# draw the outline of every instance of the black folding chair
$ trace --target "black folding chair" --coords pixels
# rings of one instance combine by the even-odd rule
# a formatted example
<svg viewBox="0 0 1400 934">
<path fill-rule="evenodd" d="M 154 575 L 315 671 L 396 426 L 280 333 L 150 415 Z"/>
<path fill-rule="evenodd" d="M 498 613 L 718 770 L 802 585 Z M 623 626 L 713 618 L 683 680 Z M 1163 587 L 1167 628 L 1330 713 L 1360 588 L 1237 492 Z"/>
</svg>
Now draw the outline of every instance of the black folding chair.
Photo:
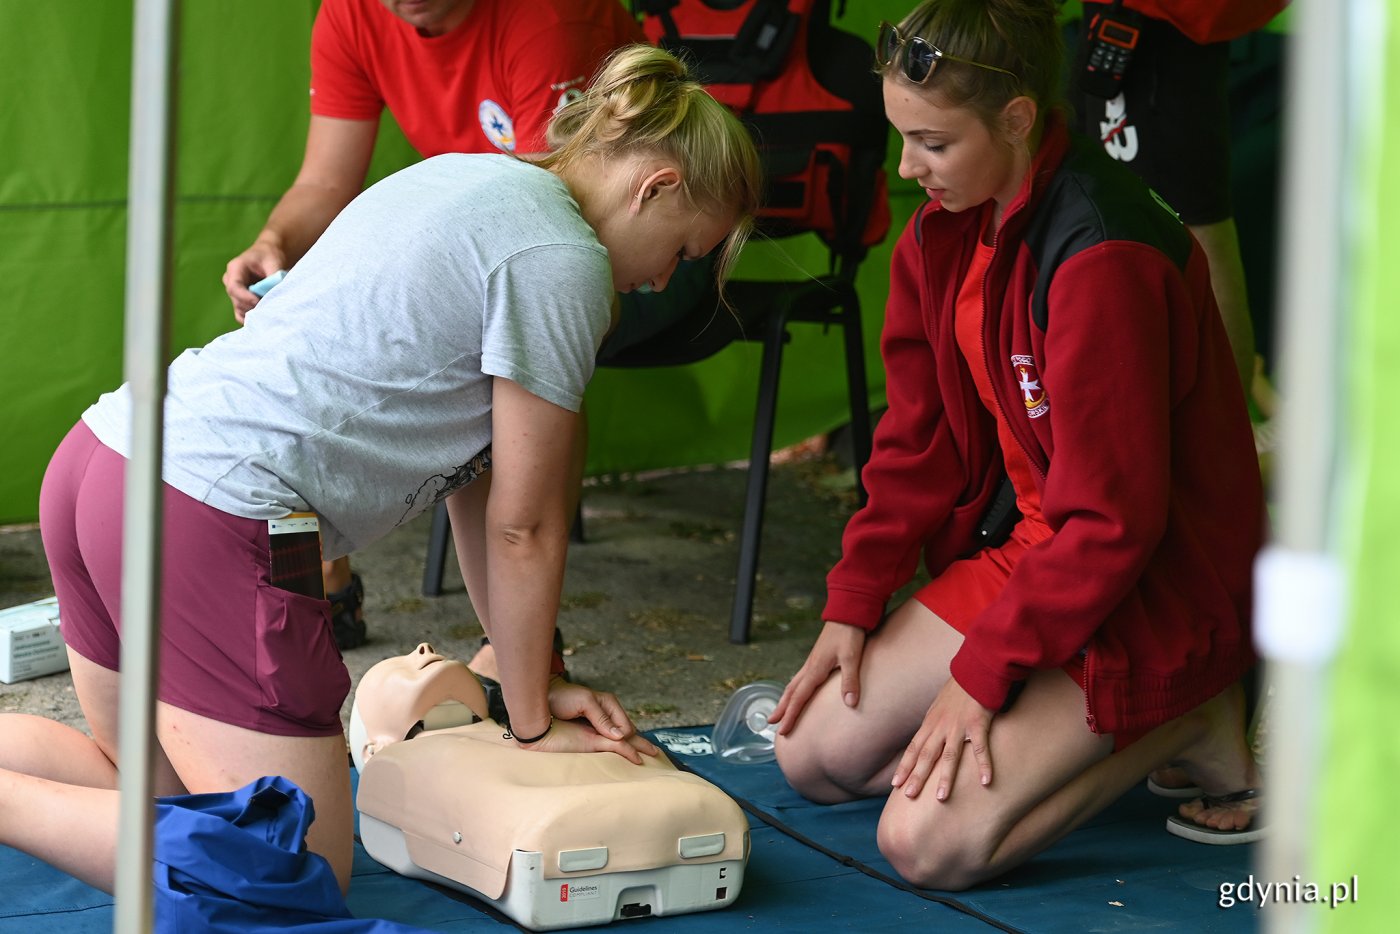
<svg viewBox="0 0 1400 934">
<path fill-rule="evenodd" d="M 842 329 L 850 412 L 850 433 L 859 501 L 866 502 L 859 476 L 870 455 L 871 433 L 860 302 L 854 279 L 868 248 L 872 214 L 885 209 L 883 168 L 888 134 L 879 84 L 872 74 L 873 53 L 868 43 L 830 25 L 828 5 L 819 3 L 820 13 L 807 22 L 808 65 L 820 82 L 854 105 L 850 112 L 814 114 L 739 114 L 755 133 L 768 177 L 767 210 L 759 217 L 760 234 L 776 240 L 813 232 L 795 224 L 780 209 L 793 192 L 790 172 L 814 159 L 814 130 L 823 143 L 849 147 L 849 158 L 839 165 L 834 159 L 823 196 L 829 200 L 836 230 L 821 233 L 830 253 L 827 273 L 790 280 L 732 280 L 725 289 L 733 311 L 718 306 L 713 291 L 697 304 L 696 311 L 661 333 L 600 360 L 600 367 L 633 368 L 683 365 L 705 359 L 736 341 L 762 342 L 763 350 L 750 450 L 750 463 L 729 641 L 744 644 L 749 638 L 783 351 L 791 323 L 815 324 Z M 424 595 L 439 595 L 450 528 L 441 503 L 434 515 L 423 586 Z M 685 50 L 702 74 L 732 66 L 733 62 L 713 62 L 714 44 Z M 574 540 L 582 540 L 581 510 L 574 527 Z"/>
</svg>

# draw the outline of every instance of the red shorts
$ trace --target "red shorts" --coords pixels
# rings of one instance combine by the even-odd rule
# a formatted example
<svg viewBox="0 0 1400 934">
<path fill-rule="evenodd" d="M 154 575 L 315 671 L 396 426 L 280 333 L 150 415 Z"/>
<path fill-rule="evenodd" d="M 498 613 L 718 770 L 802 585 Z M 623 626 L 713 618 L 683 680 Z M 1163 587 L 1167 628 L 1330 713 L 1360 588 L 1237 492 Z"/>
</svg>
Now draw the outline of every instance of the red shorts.
<svg viewBox="0 0 1400 934">
<path fill-rule="evenodd" d="M 291 736 L 327 736 L 341 733 L 340 708 L 350 689 L 350 677 L 334 641 L 327 601 L 277 588 L 269 583 L 268 522 L 234 517 L 165 486 L 158 698 L 166 703 L 215 720 L 267 734 Z M 120 591 L 124 458 L 100 443 L 84 423 L 79 422 L 61 443 L 46 471 L 40 498 L 41 531 L 60 610 L 62 634 L 71 650 L 106 669 L 120 669 Z"/>
<path fill-rule="evenodd" d="M 1021 540 L 1014 533 L 1002 546 L 983 549 L 970 557 L 953 562 L 936 578 L 915 593 L 914 598 L 965 637 L 974 619 L 1000 594 L 1016 564 L 1031 545 Z M 1061 666 L 1061 670 L 1084 691 L 1086 687 L 1084 656 L 1080 654 Z M 1114 735 L 1114 752 L 1121 751 L 1149 731 L 1121 731 Z"/>
</svg>

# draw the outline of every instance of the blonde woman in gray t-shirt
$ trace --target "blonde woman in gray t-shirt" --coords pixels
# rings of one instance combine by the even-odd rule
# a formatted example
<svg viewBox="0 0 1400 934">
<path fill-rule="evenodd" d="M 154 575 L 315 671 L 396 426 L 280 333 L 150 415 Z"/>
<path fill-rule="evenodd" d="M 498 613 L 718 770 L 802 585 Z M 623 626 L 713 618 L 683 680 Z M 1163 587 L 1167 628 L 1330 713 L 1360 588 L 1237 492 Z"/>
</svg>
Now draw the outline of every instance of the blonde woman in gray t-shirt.
<svg viewBox="0 0 1400 934">
<path fill-rule="evenodd" d="M 307 841 L 348 887 L 352 844 L 352 806 L 339 713 L 350 679 L 334 643 L 320 586 L 320 561 L 366 545 L 440 500 L 447 502 L 467 590 L 496 650 L 510 730 L 521 747 L 544 752 L 611 751 L 637 762 L 657 750 L 641 737 L 614 696 L 551 677 L 551 644 L 565 564 L 577 412 L 618 291 L 664 288 L 679 260 L 716 253 L 722 280 L 751 226 L 761 184 L 758 158 L 747 132 L 667 52 L 633 45 L 611 57 L 585 95 L 558 113 L 550 129 L 552 152 L 533 164 L 504 155 L 444 155 L 416 165 L 372 187 L 353 201 L 239 330 L 182 355 L 170 366 L 166 410 L 164 579 L 157 790 L 160 795 L 230 791 L 265 775 L 283 775 L 304 789 L 317 808 Z M 53 456 L 41 496 L 41 526 L 60 604 L 74 683 L 93 737 L 39 716 L 0 715 L 0 783 L 7 805 L 35 818 L 0 822 L 0 843 L 27 851 L 101 888 L 112 888 L 116 822 L 120 521 L 119 487 L 129 446 L 130 401 L 125 386 L 92 405 Z"/>
</svg>

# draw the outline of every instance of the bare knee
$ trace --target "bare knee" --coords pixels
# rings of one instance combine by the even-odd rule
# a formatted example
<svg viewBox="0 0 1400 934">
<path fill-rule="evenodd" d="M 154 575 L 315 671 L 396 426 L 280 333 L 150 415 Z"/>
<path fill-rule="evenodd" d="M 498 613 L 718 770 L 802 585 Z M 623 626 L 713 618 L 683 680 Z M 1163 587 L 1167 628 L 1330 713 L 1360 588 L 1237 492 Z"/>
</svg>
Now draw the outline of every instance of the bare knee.
<svg viewBox="0 0 1400 934">
<path fill-rule="evenodd" d="M 947 826 L 929 826 L 921 822 L 883 818 L 877 831 L 877 842 L 880 852 L 903 879 L 916 886 L 949 891 L 962 891 L 997 874 L 999 870 L 992 866 L 990 858 L 991 848 L 977 831 L 966 828 L 955 828 L 950 820 Z"/>
<path fill-rule="evenodd" d="M 849 764 L 834 760 L 828 749 L 821 743 L 779 735 L 775 744 L 778 765 L 789 784 L 803 797 L 820 804 L 840 803 L 862 795 L 861 784 L 854 775 L 848 774 L 851 770 Z"/>
<path fill-rule="evenodd" d="M 112 789 L 116 787 L 117 779 L 114 752 L 110 753 L 101 744 L 75 728 L 42 716 L 18 713 L 0 714 L 0 768 L 15 772 L 66 784 Z"/>
</svg>

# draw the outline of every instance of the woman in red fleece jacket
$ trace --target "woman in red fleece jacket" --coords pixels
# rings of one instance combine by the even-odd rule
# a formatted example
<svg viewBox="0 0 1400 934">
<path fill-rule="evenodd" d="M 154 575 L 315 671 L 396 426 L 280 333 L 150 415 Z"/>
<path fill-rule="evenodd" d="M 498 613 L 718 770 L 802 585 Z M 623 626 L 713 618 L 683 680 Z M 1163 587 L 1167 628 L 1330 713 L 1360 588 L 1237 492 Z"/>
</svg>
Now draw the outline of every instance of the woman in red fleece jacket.
<svg viewBox="0 0 1400 934">
<path fill-rule="evenodd" d="M 1029 859 L 1167 761 L 1180 764 L 1205 793 L 1168 822 L 1173 833 L 1212 843 L 1255 839 L 1258 774 L 1244 738 L 1242 676 L 1254 662 L 1249 632 L 1252 563 L 1263 533 L 1263 498 L 1243 395 L 1200 247 L 1163 203 L 1091 141 L 1071 139 L 1055 103 L 1062 56 L 1053 0 L 926 0 L 897 27 L 882 24 L 877 46 L 888 118 L 904 140 L 899 172 L 929 193 L 896 246 L 882 348 L 890 400 L 864 478 L 870 501 L 847 524 L 841 560 L 829 574 L 823 632 L 776 707 L 778 762 L 797 791 L 823 803 L 888 794 L 878 833 L 881 851 L 909 882 L 947 890 L 968 887 Z M 1000 544 L 978 538 L 978 529 L 1005 477 L 1022 517 Z M 913 577 L 921 552 L 932 581 L 886 617 L 886 601 Z"/>
</svg>

